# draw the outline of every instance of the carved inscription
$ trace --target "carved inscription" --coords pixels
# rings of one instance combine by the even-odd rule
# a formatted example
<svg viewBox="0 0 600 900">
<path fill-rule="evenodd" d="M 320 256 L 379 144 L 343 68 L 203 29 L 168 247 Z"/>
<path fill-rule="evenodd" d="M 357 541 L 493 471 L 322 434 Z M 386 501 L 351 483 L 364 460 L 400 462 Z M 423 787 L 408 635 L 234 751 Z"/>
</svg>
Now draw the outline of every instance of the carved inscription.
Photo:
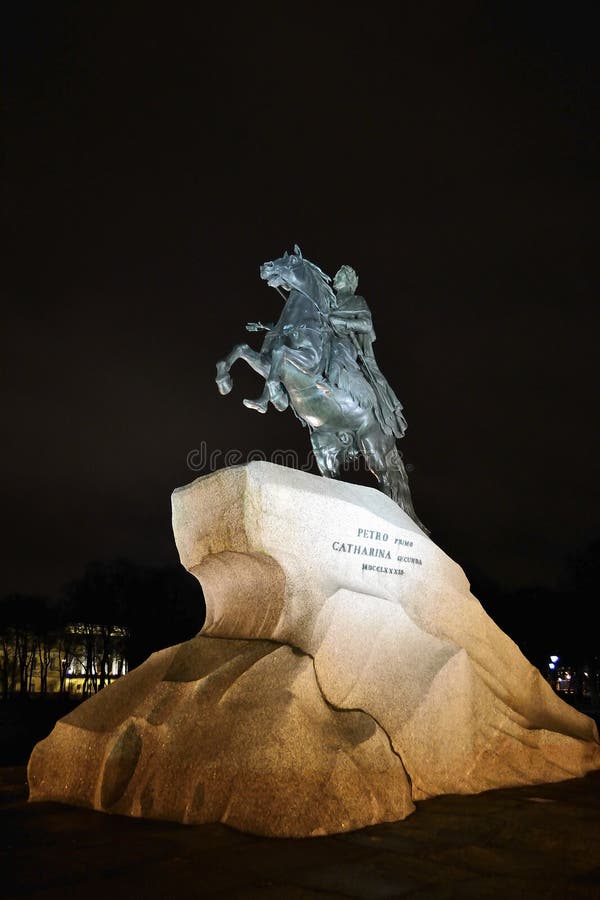
<svg viewBox="0 0 600 900">
<path fill-rule="evenodd" d="M 333 540 L 332 549 L 336 552 L 359 557 L 362 564 L 362 571 L 372 571 L 392 575 L 405 575 L 405 568 L 398 568 L 396 564 L 407 564 L 413 566 L 422 566 L 422 559 L 409 553 L 413 545 L 413 540 L 402 537 L 395 537 L 387 532 L 363 528 L 358 528 L 356 535 L 352 541 L 344 540 Z M 389 561 L 389 565 L 384 564 Z"/>
</svg>

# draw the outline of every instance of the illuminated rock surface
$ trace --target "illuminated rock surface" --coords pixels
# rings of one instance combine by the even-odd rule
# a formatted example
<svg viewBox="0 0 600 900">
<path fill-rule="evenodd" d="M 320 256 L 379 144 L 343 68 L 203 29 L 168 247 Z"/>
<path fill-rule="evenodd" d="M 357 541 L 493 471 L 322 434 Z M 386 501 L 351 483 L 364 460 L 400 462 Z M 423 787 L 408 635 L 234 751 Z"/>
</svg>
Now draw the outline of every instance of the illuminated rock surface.
<svg viewBox="0 0 600 900">
<path fill-rule="evenodd" d="M 31 800 L 59 800 L 112 812 L 189 822 L 221 821 L 254 833 L 293 836 L 330 833 L 406 817 L 417 800 L 443 793 L 474 793 L 493 788 L 564 780 L 600 767 L 600 747 L 595 723 L 565 704 L 471 595 L 464 573 L 388 498 L 377 491 L 259 462 L 214 473 L 173 493 L 173 527 L 182 562 L 202 582 L 208 613 L 201 636 L 160 653 L 60 721 L 50 736 L 34 748 L 29 767 Z"/>
</svg>

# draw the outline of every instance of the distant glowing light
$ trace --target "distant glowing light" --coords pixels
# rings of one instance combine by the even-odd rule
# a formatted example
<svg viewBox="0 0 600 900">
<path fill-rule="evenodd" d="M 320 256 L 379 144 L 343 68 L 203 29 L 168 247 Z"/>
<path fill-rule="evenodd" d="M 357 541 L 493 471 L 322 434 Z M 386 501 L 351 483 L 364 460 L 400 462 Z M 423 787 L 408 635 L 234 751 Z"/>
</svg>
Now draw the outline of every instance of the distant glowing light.
<svg viewBox="0 0 600 900">
<path fill-rule="evenodd" d="M 552 670 L 556 669 L 554 661 L 549 663 L 549 668 Z"/>
<path fill-rule="evenodd" d="M 558 662 L 559 661 L 559 657 L 555 655 L 551 655 L 550 658 L 551 662 L 554 663 Z"/>
</svg>

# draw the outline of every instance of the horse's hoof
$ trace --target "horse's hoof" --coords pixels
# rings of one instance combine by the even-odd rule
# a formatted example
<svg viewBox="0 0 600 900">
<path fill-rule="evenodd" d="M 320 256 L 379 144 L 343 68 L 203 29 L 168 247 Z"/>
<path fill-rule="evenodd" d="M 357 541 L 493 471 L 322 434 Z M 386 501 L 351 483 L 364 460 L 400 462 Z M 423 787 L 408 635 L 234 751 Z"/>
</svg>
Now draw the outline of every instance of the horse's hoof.
<svg viewBox="0 0 600 900">
<path fill-rule="evenodd" d="M 216 365 L 217 374 L 216 375 L 216 381 L 220 395 L 226 395 L 232 390 L 232 380 L 229 374 L 225 360 L 221 360 Z"/>
<path fill-rule="evenodd" d="M 258 400 L 254 400 L 244 399 L 243 404 L 248 408 L 256 411 L 260 413 L 267 413 L 268 401 L 260 399 Z"/>
<path fill-rule="evenodd" d="M 229 393 L 232 389 L 232 378 L 228 375 L 224 375 L 226 376 L 216 378 L 216 382 L 218 387 L 219 392 L 221 395 L 225 395 Z"/>
<path fill-rule="evenodd" d="M 281 392 L 281 393 L 270 399 L 273 405 L 278 411 L 285 411 L 289 404 L 289 399 L 285 393 Z"/>
</svg>

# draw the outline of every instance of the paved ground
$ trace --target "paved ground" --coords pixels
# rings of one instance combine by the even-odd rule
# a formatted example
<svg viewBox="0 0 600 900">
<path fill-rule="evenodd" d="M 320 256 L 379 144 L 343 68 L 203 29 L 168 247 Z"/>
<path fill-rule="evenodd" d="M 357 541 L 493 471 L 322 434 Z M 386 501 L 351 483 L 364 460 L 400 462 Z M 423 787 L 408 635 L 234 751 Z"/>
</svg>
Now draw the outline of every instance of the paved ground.
<svg viewBox="0 0 600 900">
<path fill-rule="evenodd" d="M 130 819 L 47 803 L 28 804 L 24 767 L 0 767 L 0 897 L 13 898 L 108 900 L 147 898 L 239 898 L 245 900 L 300 900 L 306 898 L 356 898 L 378 900 L 385 898 L 504 898 L 600 898 L 600 773 L 558 784 L 496 791 L 470 797 L 448 796 L 419 803 L 415 814 L 403 822 L 382 825 L 339 836 L 301 840 L 256 838 L 219 825 L 189 826 Z"/>
</svg>

